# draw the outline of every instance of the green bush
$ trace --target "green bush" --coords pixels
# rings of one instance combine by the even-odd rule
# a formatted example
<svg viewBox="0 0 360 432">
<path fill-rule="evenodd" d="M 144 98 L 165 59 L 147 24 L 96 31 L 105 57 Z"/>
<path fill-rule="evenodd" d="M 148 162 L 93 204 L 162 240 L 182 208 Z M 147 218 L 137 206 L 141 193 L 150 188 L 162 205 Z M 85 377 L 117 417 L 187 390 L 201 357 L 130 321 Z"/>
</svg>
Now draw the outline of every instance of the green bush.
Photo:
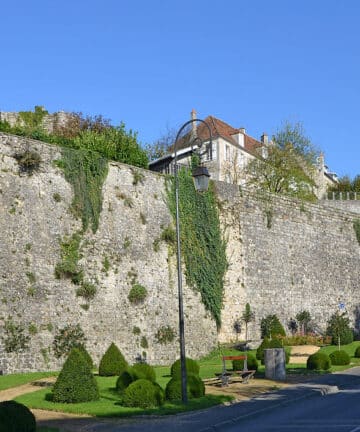
<svg viewBox="0 0 360 432">
<path fill-rule="evenodd" d="M 156 375 L 155 370 L 152 366 L 145 363 L 136 363 L 130 368 L 130 372 L 134 379 L 134 380 L 141 379 L 146 379 L 154 383 L 156 382 Z"/>
<path fill-rule="evenodd" d="M 163 392 L 158 385 L 152 382 L 145 379 L 139 379 L 132 383 L 125 389 L 123 401 L 123 406 L 133 407 L 137 407 L 145 409 L 148 408 L 153 408 L 162 405 L 164 401 L 164 396 Z"/>
<path fill-rule="evenodd" d="M 147 295 L 147 291 L 145 287 L 140 284 L 136 283 L 132 287 L 129 293 L 128 298 L 130 302 L 135 304 L 140 303 L 145 299 Z"/>
<path fill-rule="evenodd" d="M 205 393 L 205 387 L 202 381 L 198 376 L 190 373 L 187 377 L 187 395 L 188 399 L 202 397 Z M 173 401 L 182 399 L 182 386 L 180 377 L 173 377 L 168 383 L 165 390 L 165 395 L 167 400 Z"/>
<path fill-rule="evenodd" d="M 265 349 L 278 348 L 284 348 L 283 345 L 282 341 L 278 339 L 274 339 L 268 340 L 270 339 L 265 338 L 262 342 L 260 346 L 258 348 L 256 352 L 256 359 L 260 360 L 263 365 L 264 363 L 264 351 Z M 286 363 L 290 362 L 289 361 L 290 356 L 289 351 L 285 349 L 285 353 Z"/>
<path fill-rule="evenodd" d="M 134 382 L 134 378 L 130 371 L 127 370 L 123 372 L 122 373 L 118 378 L 116 383 L 116 387 L 117 391 L 121 393 L 133 382 Z"/>
<path fill-rule="evenodd" d="M 342 350 L 338 350 L 331 353 L 330 353 L 329 357 L 332 365 L 346 365 L 350 364 L 350 357 L 347 352 L 346 352 Z"/>
<path fill-rule="evenodd" d="M 199 373 L 200 368 L 198 363 L 194 360 L 190 358 L 186 358 L 186 367 L 187 375 L 191 374 L 198 375 Z M 181 374 L 181 363 L 180 359 L 178 359 L 172 364 L 171 369 L 171 376 L 174 378 L 179 378 L 180 380 Z"/>
<path fill-rule="evenodd" d="M 262 319 L 261 322 L 261 337 L 264 338 L 270 338 L 278 336 L 286 336 L 286 334 L 284 328 L 276 315 L 268 315 L 268 316 Z"/>
<path fill-rule="evenodd" d="M 91 371 L 94 367 L 93 361 L 90 355 L 86 349 L 84 345 L 81 345 L 78 347 L 77 348 L 83 356 L 87 363 Z"/>
<path fill-rule="evenodd" d="M 11 400 L 7 401 L 0 402 L 0 432 L 36 432 L 36 423 L 35 418 L 31 411 L 25 406 L 21 404 Z"/>
<path fill-rule="evenodd" d="M 203 382 L 199 376 L 194 374 L 188 374 L 187 379 L 190 389 L 190 393 L 192 398 L 198 398 L 204 396 L 205 392 L 205 386 Z"/>
<path fill-rule="evenodd" d="M 360 344 L 356 349 L 354 355 L 354 357 L 359 358 L 360 358 Z"/>
<path fill-rule="evenodd" d="M 65 362 L 63 367 L 53 388 L 53 396 L 52 400 L 55 402 L 70 403 L 74 403 L 92 401 L 99 399 L 99 392 L 95 378 L 92 374 L 88 364 L 82 353 L 78 349 L 74 348 Z"/>
<path fill-rule="evenodd" d="M 124 357 L 117 346 L 113 342 L 103 356 L 100 362 L 99 367 L 99 376 L 113 376 L 120 375 L 127 369 L 128 365 Z"/>
<path fill-rule="evenodd" d="M 307 369 L 314 370 L 326 370 L 330 369 L 331 365 L 331 363 L 330 359 L 328 355 L 322 352 L 317 352 L 317 353 L 310 355 L 307 361 Z"/>
<path fill-rule="evenodd" d="M 254 355 L 250 354 L 247 354 L 247 367 L 249 370 L 253 370 L 257 371 L 258 369 L 258 364 L 257 360 Z M 233 360 L 232 362 L 233 370 L 236 371 L 243 370 L 244 366 L 244 360 Z"/>
</svg>

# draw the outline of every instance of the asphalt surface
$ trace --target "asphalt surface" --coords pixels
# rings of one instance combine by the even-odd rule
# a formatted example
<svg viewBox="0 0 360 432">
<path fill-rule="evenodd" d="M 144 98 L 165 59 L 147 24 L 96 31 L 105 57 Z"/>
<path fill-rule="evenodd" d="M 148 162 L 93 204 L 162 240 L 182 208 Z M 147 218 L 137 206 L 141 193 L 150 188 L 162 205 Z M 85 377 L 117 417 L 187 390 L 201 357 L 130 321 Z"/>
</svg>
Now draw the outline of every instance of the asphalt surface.
<svg viewBox="0 0 360 432">
<path fill-rule="evenodd" d="M 266 431 L 283 431 L 300 432 L 315 431 L 360 432 L 360 411 L 356 408 L 360 406 L 360 366 L 340 373 L 321 376 L 308 383 L 289 387 L 278 391 L 266 394 L 248 401 L 233 404 L 229 406 L 219 406 L 205 410 L 171 416 L 103 420 L 90 424 L 83 423 L 80 430 L 84 432 L 181 432 L 231 432 L 247 430 L 245 432 Z M 355 408 L 352 403 L 355 402 Z"/>
</svg>

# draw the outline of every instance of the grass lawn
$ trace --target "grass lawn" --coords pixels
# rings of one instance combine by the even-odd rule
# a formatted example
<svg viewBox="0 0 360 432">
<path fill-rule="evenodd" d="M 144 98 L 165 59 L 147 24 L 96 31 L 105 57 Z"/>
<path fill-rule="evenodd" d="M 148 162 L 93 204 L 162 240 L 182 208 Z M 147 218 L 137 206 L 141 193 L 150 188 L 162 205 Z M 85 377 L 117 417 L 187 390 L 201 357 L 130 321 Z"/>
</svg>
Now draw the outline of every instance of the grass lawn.
<svg viewBox="0 0 360 432">
<path fill-rule="evenodd" d="M 190 400 L 186 407 L 181 402 L 175 403 L 166 402 L 161 408 L 143 410 L 138 408 L 129 408 L 121 405 L 121 398 L 115 389 L 116 377 L 97 377 L 101 397 L 99 401 L 75 404 L 67 404 L 55 403 L 46 400 L 45 396 L 50 392 L 49 388 L 45 388 L 33 393 L 26 394 L 15 399 L 30 408 L 36 408 L 78 414 L 87 414 L 99 417 L 119 417 L 146 414 L 164 415 L 207 408 L 231 400 L 231 396 L 219 395 L 221 396 L 207 395 L 198 399 Z M 241 354 L 238 350 L 230 348 L 223 348 L 213 352 L 199 361 L 201 378 L 212 378 L 223 369 L 221 357 L 225 355 L 237 355 Z M 37 374 L 19 374 L 0 377 L 0 386 L 3 378 L 8 378 L 7 388 L 22 384 L 46 376 L 54 375 L 54 373 L 39 373 Z M 305 364 L 287 364 L 287 375 L 317 375 L 327 373 L 323 371 L 308 371 Z M 360 341 L 341 347 L 351 355 L 351 366 L 333 366 L 329 372 L 340 371 L 360 364 L 360 359 L 353 357 L 356 347 L 360 345 Z M 159 366 L 155 368 L 158 382 L 164 389 L 170 378 L 170 367 Z M 327 346 L 320 349 L 327 354 L 337 350 L 336 346 Z M 264 365 L 260 365 L 256 376 L 263 377 L 265 370 Z M 42 432 L 52 432 L 43 428 Z M 255 355 L 256 351 L 247 351 Z M 227 367 L 231 367 L 230 361 Z"/>
<path fill-rule="evenodd" d="M 19 386 L 39 379 L 57 375 L 59 372 L 34 372 L 32 373 L 12 374 L 0 376 L 0 391 L 10 388 Z"/>
<path fill-rule="evenodd" d="M 196 399 L 190 399 L 188 404 L 185 407 L 181 402 L 175 403 L 166 402 L 162 407 L 151 409 L 129 408 L 121 405 L 121 398 L 115 389 L 115 385 L 117 377 L 96 377 L 99 387 L 101 397 L 99 401 L 73 404 L 55 403 L 45 400 L 46 393 L 49 393 L 49 389 L 43 389 L 36 392 L 26 394 L 16 398 L 15 400 L 31 408 L 59 411 L 77 414 L 87 414 L 99 417 L 118 417 L 145 414 L 151 414 L 162 415 L 207 408 L 233 399 L 228 396 L 223 396 L 205 395 L 204 397 Z"/>
</svg>

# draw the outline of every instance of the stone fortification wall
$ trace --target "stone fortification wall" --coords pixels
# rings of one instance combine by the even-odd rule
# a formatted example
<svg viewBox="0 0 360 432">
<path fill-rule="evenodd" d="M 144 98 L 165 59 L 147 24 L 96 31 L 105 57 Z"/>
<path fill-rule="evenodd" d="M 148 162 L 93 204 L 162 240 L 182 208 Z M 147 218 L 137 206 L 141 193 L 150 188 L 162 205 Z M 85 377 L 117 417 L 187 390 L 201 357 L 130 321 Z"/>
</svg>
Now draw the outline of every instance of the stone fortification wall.
<svg viewBox="0 0 360 432">
<path fill-rule="evenodd" d="M 96 363 L 113 340 L 131 363 L 144 350 L 151 364 L 168 364 L 178 356 L 178 316 L 176 268 L 175 257 L 166 243 L 158 240 L 164 227 L 172 222 L 165 200 L 164 176 L 141 169 L 142 181 L 134 183 L 134 167 L 111 162 L 103 190 L 103 208 L 98 229 L 95 234 L 88 230 L 81 241 L 81 264 L 87 280 L 97 286 L 97 294 L 86 311 L 83 298 L 76 296 L 76 286 L 68 279 L 56 279 L 54 272 L 61 255 L 61 240 L 81 230 L 81 221 L 75 219 L 70 209 L 73 197 L 72 188 L 54 162 L 61 158 L 61 149 L 35 141 L 0 133 L 0 336 L 4 335 L 4 323 L 11 317 L 14 322 L 23 324 L 31 338 L 29 352 L 6 354 L 0 337 L 0 370 L 6 373 L 22 370 L 42 370 L 59 368 L 63 361 L 54 359 L 51 347 L 55 334 L 67 324 L 80 324 L 87 338 L 87 347 Z M 276 313 L 284 324 L 299 311 L 308 309 L 321 330 L 341 300 L 345 303 L 351 319 L 356 323 L 356 311 L 360 303 L 358 270 L 360 249 L 353 227 L 354 214 L 318 205 L 304 204 L 278 197 L 260 196 L 240 191 L 238 186 L 217 183 L 222 226 L 226 237 L 229 266 L 225 280 L 225 293 L 221 330 L 217 332 L 215 324 L 201 303 L 200 295 L 184 285 L 186 348 L 188 356 L 196 358 L 210 351 L 217 343 L 235 340 L 234 321 L 241 316 L 248 301 L 255 313 L 256 321 L 249 326 L 250 338 L 259 339 L 259 321 L 266 315 Z M 21 175 L 14 154 L 28 149 L 37 151 L 41 156 L 40 171 L 31 176 Z M 128 294 L 134 280 L 147 288 L 148 294 L 144 302 L 136 305 L 129 301 Z M 175 340 L 166 344 L 159 343 L 155 335 L 161 326 L 170 326 L 176 333 Z M 140 342 L 144 336 L 149 346 L 145 349 Z M 240 338 L 244 337 L 244 327 Z"/>
<path fill-rule="evenodd" d="M 17 323 L 24 324 L 27 334 L 29 328 L 33 329 L 30 345 L 30 352 L 5 354 L 0 339 L 0 369 L 5 373 L 20 370 L 53 369 L 59 367 L 63 360 L 57 361 L 53 358 L 51 347 L 55 334 L 67 324 L 80 324 L 87 338 L 87 348 L 97 362 L 113 340 L 117 344 L 129 362 L 134 362 L 136 357 L 145 351 L 149 362 L 153 364 L 168 364 L 178 357 L 178 331 L 176 267 L 175 258 L 170 252 L 166 243 L 160 241 L 158 250 L 154 251 L 154 241 L 160 238 L 162 229 L 172 221 L 165 200 L 164 177 L 143 170 L 143 181 L 134 186 L 132 167 L 111 162 L 103 190 L 103 207 L 99 228 L 94 235 L 89 229 L 82 242 L 80 264 L 84 270 L 86 279 L 97 286 L 97 293 L 88 310 L 83 310 L 84 298 L 76 296 L 76 286 L 69 280 L 56 279 L 53 271 L 60 260 L 60 243 L 64 236 L 69 236 L 81 229 L 81 221 L 75 219 L 70 210 L 73 195 L 71 186 L 67 183 L 62 172 L 53 162 L 61 157 L 60 149 L 37 141 L 0 134 L 0 315 L 2 326 L 10 316 Z M 187 351 L 189 356 L 197 357 L 210 351 L 217 343 L 216 325 L 205 311 L 199 295 L 184 285 Z M 42 159 L 40 172 L 31 176 L 19 175 L 18 165 L 13 155 L 26 149 L 39 152 Z M 128 295 L 134 280 L 147 288 L 148 295 L 143 303 L 135 305 L 129 301 Z M 169 326 L 175 331 L 176 337 L 171 343 L 160 344 L 155 336 L 160 327 Z M 143 336 L 147 339 L 148 349 L 141 346 Z M 134 327 L 140 328 L 140 334 L 134 334 Z M 104 269 L 105 257 L 109 263 Z"/>
<path fill-rule="evenodd" d="M 223 319 L 223 327 L 219 337 L 222 342 L 234 338 L 233 321 L 244 312 L 244 306 L 248 301 L 255 313 L 256 321 L 250 325 L 250 338 L 258 338 L 261 318 L 269 314 L 277 314 L 286 328 L 288 321 L 302 310 L 309 310 L 320 331 L 324 331 L 329 317 L 337 310 L 340 302 L 344 302 L 352 323 L 358 325 L 358 308 L 360 304 L 359 279 L 360 247 L 357 241 L 353 225 L 356 214 L 314 204 L 306 204 L 285 198 L 266 196 L 257 196 L 248 192 L 240 192 L 238 188 L 219 183 L 218 188 L 223 210 L 223 221 L 228 239 L 228 248 L 230 265 L 227 277 L 227 287 Z"/>
<path fill-rule="evenodd" d="M 71 113 L 67 113 L 63 111 L 61 111 L 54 113 L 45 115 L 42 121 L 42 126 L 48 133 L 52 133 L 56 127 L 65 125 L 71 116 Z M 23 127 L 25 124 L 18 112 L 4 112 L 0 111 L 0 121 L 7 121 L 12 127 L 18 124 Z"/>
<path fill-rule="evenodd" d="M 321 203 L 324 206 L 332 208 L 336 208 L 345 211 L 360 214 L 360 200 L 322 200 Z"/>
</svg>

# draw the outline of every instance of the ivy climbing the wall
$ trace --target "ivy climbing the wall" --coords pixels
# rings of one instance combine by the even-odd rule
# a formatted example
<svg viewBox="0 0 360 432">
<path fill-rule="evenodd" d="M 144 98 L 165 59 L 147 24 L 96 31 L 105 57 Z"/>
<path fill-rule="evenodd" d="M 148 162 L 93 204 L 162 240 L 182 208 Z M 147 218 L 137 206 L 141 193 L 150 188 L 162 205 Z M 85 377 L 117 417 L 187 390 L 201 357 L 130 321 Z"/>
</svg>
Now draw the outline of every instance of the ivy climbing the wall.
<svg viewBox="0 0 360 432">
<path fill-rule="evenodd" d="M 221 232 L 217 205 L 212 183 L 208 192 L 200 194 L 195 191 L 191 174 L 188 170 L 183 169 L 179 173 L 179 203 L 181 246 L 186 269 L 186 278 L 188 285 L 200 292 L 205 307 L 211 314 L 220 328 L 221 322 L 221 313 L 224 291 L 224 276 L 228 266 L 226 255 L 226 244 Z M 176 215 L 175 192 L 175 183 L 173 180 L 167 191 L 169 208 L 175 220 Z"/>
<path fill-rule="evenodd" d="M 58 165 L 63 169 L 66 179 L 73 187 L 74 196 L 72 204 L 72 209 L 76 217 L 81 218 L 84 232 L 87 229 L 90 223 L 93 233 L 98 229 L 100 215 L 102 208 L 102 187 L 108 172 L 108 161 L 96 152 L 87 150 L 77 150 L 62 148 L 62 160 L 58 161 Z"/>
</svg>

